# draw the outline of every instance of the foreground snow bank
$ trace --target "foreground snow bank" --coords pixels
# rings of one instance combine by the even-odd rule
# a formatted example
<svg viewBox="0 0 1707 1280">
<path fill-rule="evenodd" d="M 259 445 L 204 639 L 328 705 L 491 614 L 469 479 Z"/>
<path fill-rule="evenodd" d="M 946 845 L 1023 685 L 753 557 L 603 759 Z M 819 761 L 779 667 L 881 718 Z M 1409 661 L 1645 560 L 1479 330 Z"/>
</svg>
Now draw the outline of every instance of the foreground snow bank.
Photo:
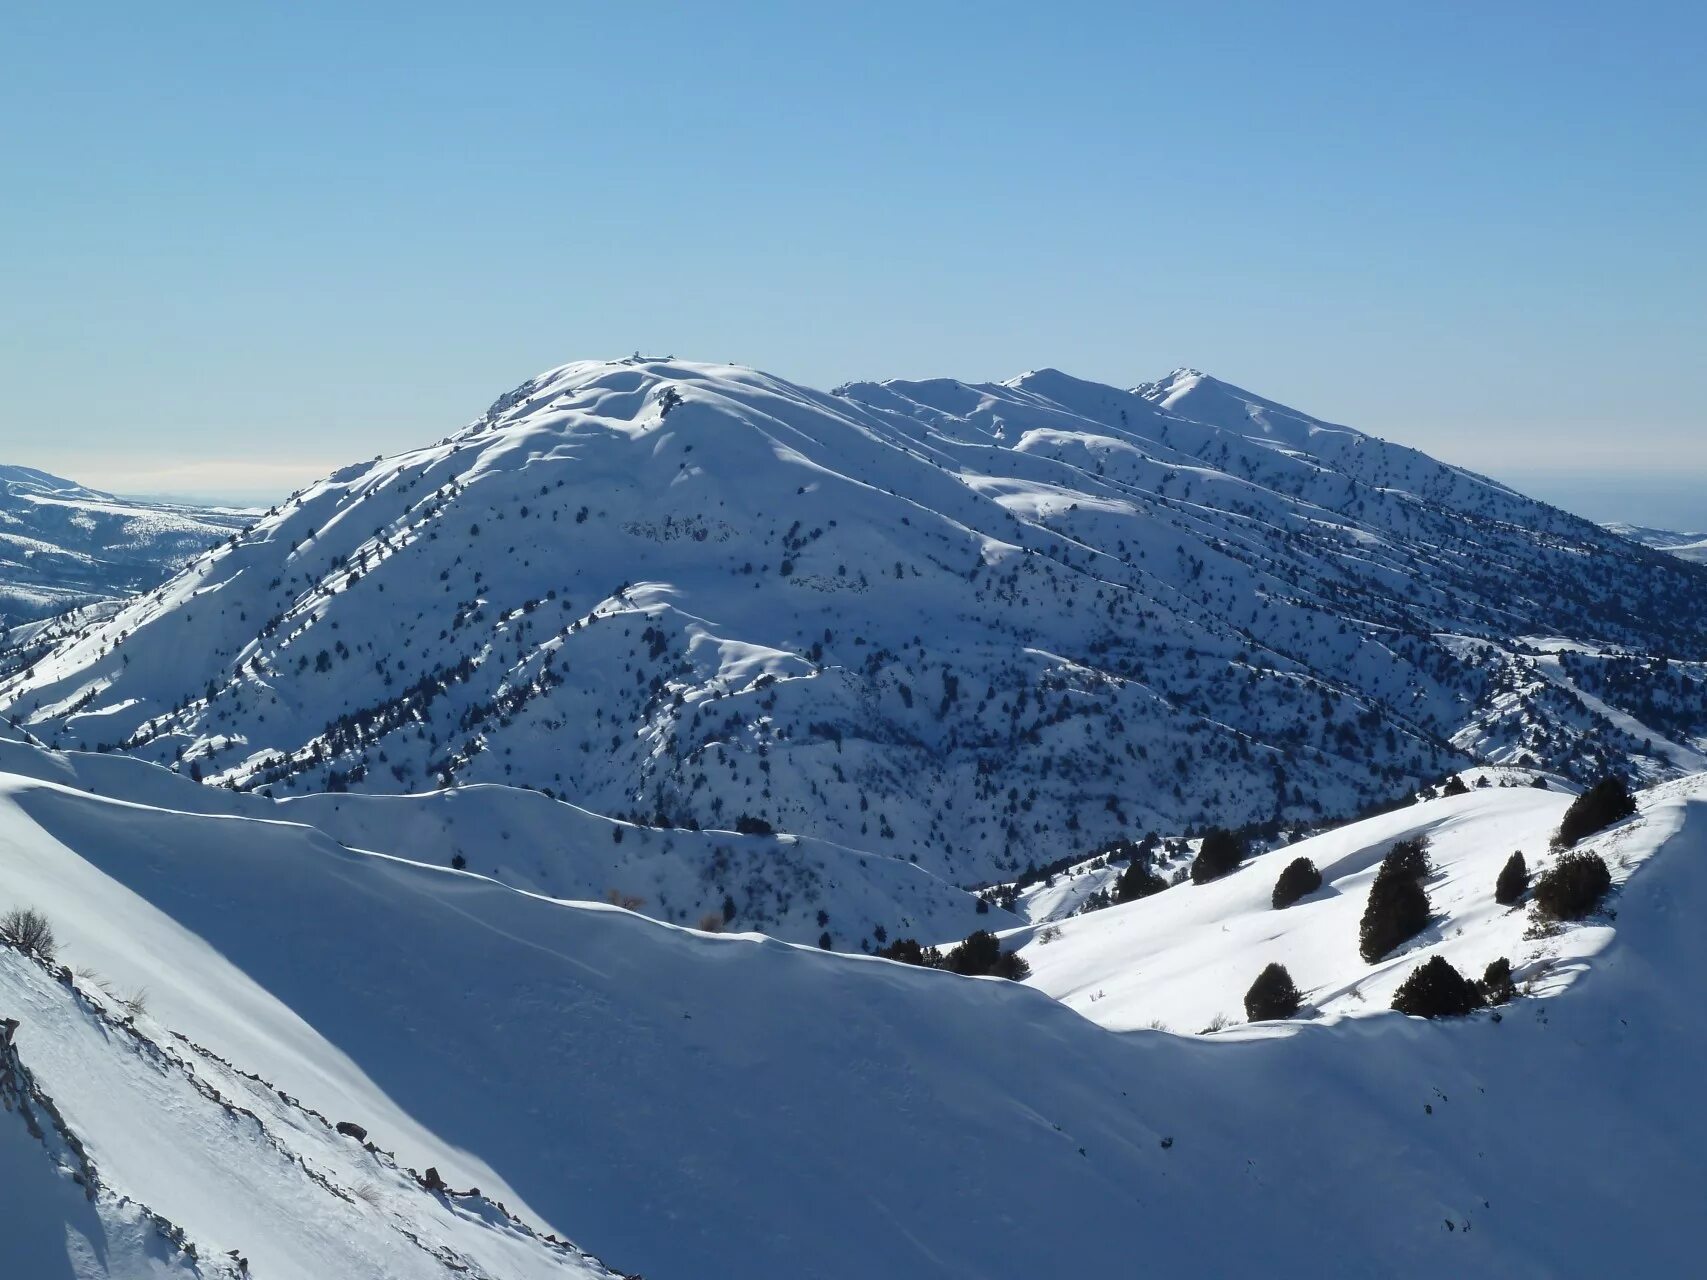
<svg viewBox="0 0 1707 1280">
<path fill-rule="evenodd" d="M 72 965 L 94 964 L 121 992 L 147 985 L 149 1017 L 258 1075 L 330 1118 L 357 1120 L 405 1166 L 436 1168 L 649 1280 L 728 1275 L 780 1280 L 1130 1274 L 1138 1253 L 1158 1269 L 1524 1276 L 1609 1270 L 1682 1271 L 1697 1254 L 1688 1212 L 1707 1190 L 1707 1116 L 1693 1103 L 1707 1032 L 1695 985 L 1707 967 L 1707 784 L 1697 781 L 1654 792 L 1623 840 L 1637 871 L 1617 893 L 1617 930 L 1569 992 L 1446 1026 L 1382 1014 L 1240 1041 L 1110 1032 L 1035 990 L 740 936 L 701 936 L 619 911 L 536 898 L 472 876 L 353 853 L 305 827 L 128 805 L 25 778 L 0 780 L 0 895 L 50 913 Z M 51 1016 L 19 1029 L 48 1089 L 74 1095 L 83 1052 Z M 92 1098 L 70 1108 L 115 1150 L 149 1140 Z M 182 1225 L 220 1247 L 251 1247 L 191 1196 L 183 1173 Z M 154 1205 L 181 1181 L 132 1157 L 127 1190 Z"/>
</svg>

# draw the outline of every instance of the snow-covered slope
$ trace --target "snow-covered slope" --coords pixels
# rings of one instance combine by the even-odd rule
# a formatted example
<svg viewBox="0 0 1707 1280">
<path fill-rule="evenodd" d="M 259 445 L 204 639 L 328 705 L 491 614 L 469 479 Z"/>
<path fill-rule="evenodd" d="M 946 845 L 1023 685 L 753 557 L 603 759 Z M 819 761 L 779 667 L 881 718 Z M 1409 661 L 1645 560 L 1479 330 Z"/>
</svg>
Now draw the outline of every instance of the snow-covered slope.
<svg viewBox="0 0 1707 1280">
<path fill-rule="evenodd" d="M 1645 546 L 1697 563 L 1707 563 L 1707 534 L 1697 532 L 1685 533 L 1633 525 L 1622 522 L 1612 522 L 1605 525 L 1608 530 Z"/>
<path fill-rule="evenodd" d="M 120 499 L 31 468 L 0 466 L 0 648 L 6 647 L 8 627 L 69 609 L 155 587 L 201 552 L 252 522 L 251 514 Z"/>
<path fill-rule="evenodd" d="M 976 928 L 1003 929 L 1021 918 L 987 904 L 903 858 L 855 850 L 810 837 L 667 829 L 607 818 L 537 793 L 487 783 L 402 797 L 343 793 L 274 799 L 263 795 L 203 787 L 161 768 L 120 756 L 45 752 L 0 738 L 0 770 L 68 787 L 168 808 L 311 826 L 344 847 L 482 874 L 547 896 L 615 902 L 672 923 L 756 931 L 787 940 L 828 944 L 837 949 L 874 951 L 889 937 L 961 938 Z"/>
<path fill-rule="evenodd" d="M 209 1258 L 237 1248 L 259 1276 L 415 1274 L 416 1238 L 498 1276 L 538 1274 L 542 1258 L 572 1275 L 595 1264 L 534 1234 L 553 1230 L 648 1280 L 943 1278 L 1129 1274 L 1136 1250 L 1157 1271 L 1500 1276 L 1688 1271 L 1697 1251 L 1689 1209 L 1706 1191 L 1707 1114 L 1694 1104 L 1707 1029 L 1695 987 L 1707 963 L 1707 779 L 1669 785 L 1644 797 L 1642 819 L 1615 838 L 1632 874 L 1616 895 L 1617 924 L 1581 930 L 1593 959 L 1569 990 L 1455 1024 L 1430 1025 L 1385 1014 L 1279 1028 L 1248 1039 L 1111 1032 L 1029 988 L 741 936 L 698 935 L 608 907 L 562 904 L 452 871 L 348 852 L 308 827 L 128 802 L 13 773 L 0 780 L 0 904 L 40 907 L 61 934 L 61 962 L 100 973 L 65 984 L 20 954 L 0 948 L 0 1016 L 19 1017 L 16 1049 L 111 1187 L 166 1217 Z M 453 1188 L 478 1185 L 489 1201 L 435 1194 L 356 1142 L 338 1139 L 312 1114 L 360 1123 L 402 1169 L 435 1167 Z M 1503 845 L 1519 815 L 1441 810 Z M 111 791 L 151 773 L 115 759 L 102 782 Z M 21 1178 L 38 1199 L 60 1185 L 36 1174 Z M 24 1142 L 6 1132 L 9 1179 Z M 142 1013 L 113 1007 L 145 986 Z M 219 802 L 218 793 L 178 786 L 184 798 Z M 226 1110 L 193 1081 L 253 1115 Z"/>
<path fill-rule="evenodd" d="M 445 866 L 458 864 L 517 887 L 558 897 L 616 901 L 655 918 L 704 928 L 709 916 L 721 927 L 761 932 L 793 942 L 827 941 L 836 949 L 876 951 L 887 937 L 961 938 L 976 928 L 1000 929 L 1019 922 L 904 858 L 850 848 L 814 837 L 673 829 L 622 822 L 531 792 L 483 783 L 439 792 L 397 797 L 345 793 L 289 798 L 275 806 L 283 818 L 309 823 L 347 846 Z M 275 802 L 253 797 L 269 809 Z"/>
<path fill-rule="evenodd" d="M 0 1204 L 5 1206 L 0 1225 L 0 1259 L 7 1273 L 35 1280 L 164 1280 L 168 1277 L 235 1276 L 238 1268 L 232 1259 L 212 1259 L 202 1268 L 194 1245 L 178 1228 L 102 1183 L 79 1139 L 67 1129 L 52 1100 L 42 1092 L 12 1043 L 17 1019 L 0 1016 Z"/>
<path fill-rule="evenodd" d="M 116 614 L 73 629 L 0 687 L 0 707 L 50 743 L 118 749 L 242 789 L 408 792 L 481 781 L 541 789 L 598 814 L 686 829 L 754 823 L 905 859 L 959 885 L 987 881 L 1136 832 L 1351 813 L 1478 758 L 1537 763 L 1586 778 L 1614 764 L 1654 778 L 1678 773 L 1677 743 L 1649 743 L 1538 671 L 1522 636 L 1699 661 L 1707 644 L 1707 573 L 1416 452 L 1308 418 L 1194 373 L 1128 392 L 1042 369 L 1001 384 L 866 382 L 823 394 L 739 367 L 638 360 L 569 364 L 524 383 L 468 428 L 422 450 L 345 468 Z"/>
<path fill-rule="evenodd" d="M 1533 875 L 1551 864 L 1550 839 L 1573 796 L 1556 790 L 1494 786 L 1425 801 L 1252 857 L 1233 873 L 1206 884 L 1181 883 L 1148 898 L 1010 936 L 1034 967 L 1030 982 L 1105 1025 L 1124 1030 L 1158 1024 L 1188 1034 L 1218 1022 L 1244 1023 L 1243 995 L 1264 966 L 1275 961 L 1287 967 L 1314 1017 L 1333 1019 L 1387 1008 L 1398 985 L 1417 964 L 1438 953 L 1475 978 L 1497 957 L 1511 960 L 1516 978 L 1539 995 L 1556 995 L 1613 934 L 1609 924 L 1574 928 L 1554 936 L 1532 936 L 1530 911 L 1495 904 L 1494 882 L 1511 852 L 1522 851 Z M 1426 932 L 1372 966 L 1358 956 L 1359 924 L 1376 869 L 1396 840 L 1426 837 L 1434 872 L 1426 881 L 1433 918 Z M 1620 884 L 1656 846 L 1648 824 L 1637 820 L 1584 842 L 1580 848 L 1601 852 Z M 1323 877 L 1322 889 L 1284 910 L 1274 910 L 1270 896 L 1282 868 L 1297 857 L 1309 857 Z M 1699 780 L 1656 787 L 1646 802 L 1668 813 L 1678 794 L 1695 794 Z"/>
<path fill-rule="evenodd" d="M 437 1279 L 448 1273 L 499 1280 L 533 1277 L 610 1277 L 607 1268 L 513 1215 L 489 1196 L 430 1186 L 383 1150 L 339 1133 L 333 1122 L 266 1080 L 160 1025 L 149 1013 L 146 988 L 121 993 L 97 973 L 56 972 L 18 953 L 0 950 L 0 1008 L 19 1023 L 14 1066 L 34 1087 L 35 1151 L 8 1134 L 11 1165 L 0 1188 L 8 1203 L 0 1255 L 15 1276 L 94 1275 L 174 1275 L 200 1260 L 203 1274 Z M 55 1255 L 51 1239 L 14 1253 L 10 1230 L 15 1201 L 56 1193 L 71 1172 L 93 1191 L 87 1210 L 102 1219 L 98 1239 L 113 1238 L 141 1259 L 103 1259 L 94 1243 L 79 1244 L 59 1235 L 60 1271 L 41 1264 Z M 72 1222 L 65 1225 L 88 1240 L 92 1232 Z"/>
</svg>

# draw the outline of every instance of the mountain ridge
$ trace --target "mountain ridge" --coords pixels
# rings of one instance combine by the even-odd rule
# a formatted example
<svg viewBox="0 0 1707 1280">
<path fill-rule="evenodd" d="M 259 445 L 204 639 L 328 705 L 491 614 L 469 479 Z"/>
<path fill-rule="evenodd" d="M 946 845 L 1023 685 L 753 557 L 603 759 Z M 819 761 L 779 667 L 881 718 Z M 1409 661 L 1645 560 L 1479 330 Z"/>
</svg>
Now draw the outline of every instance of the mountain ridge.
<svg viewBox="0 0 1707 1280">
<path fill-rule="evenodd" d="M 429 446 L 339 469 L 148 595 L 50 640 L 0 684 L 0 707 L 47 743 L 130 752 L 207 781 L 286 794 L 328 789 L 409 792 L 482 781 L 525 787 L 652 828 L 769 828 L 908 859 L 952 884 L 974 885 L 1144 829 L 1310 822 L 1363 809 L 1476 760 L 1540 765 L 1586 778 L 1615 767 L 1660 779 L 1707 734 L 1700 661 L 1707 620 L 1701 572 L 1417 451 L 1285 410 L 1293 439 L 1182 415 L 1134 392 L 1039 369 L 1003 383 L 889 380 L 816 391 L 740 366 L 636 358 L 568 363 L 520 383 L 466 427 Z M 1206 417 L 1225 417 L 1237 389 L 1182 374 L 1160 400 L 1215 393 Z M 1534 647 L 1544 637 L 1570 638 L 1568 663 Z M 1632 653 L 1661 666 L 1632 675 L 1621 664 Z M 875 944 L 827 927 L 834 946 Z"/>
</svg>

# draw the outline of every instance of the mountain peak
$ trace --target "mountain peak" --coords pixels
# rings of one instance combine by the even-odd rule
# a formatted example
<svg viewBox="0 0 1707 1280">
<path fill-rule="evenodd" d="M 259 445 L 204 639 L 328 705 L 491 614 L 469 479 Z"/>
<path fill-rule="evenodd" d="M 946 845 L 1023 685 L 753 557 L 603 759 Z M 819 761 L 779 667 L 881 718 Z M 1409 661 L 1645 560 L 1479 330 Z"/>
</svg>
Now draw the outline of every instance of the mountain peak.
<svg viewBox="0 0 1707 1280">
<path fill-rule="evenodd" d="M 1565 770 L 1596 767 L 1580 726 L 1561 720 L 1531 682 L 1511 689 L 1435 636 L 1499 645 L 1528 634 L 1620 643 L 1649 654 L 1683 646 L 1707 614 L 1690 565 L 1662 563 L 1613 535 L 1417 453 L 1309 418 L 1189 370 L 1139 394 L 1040 368 L 1004 383 L 864 382 L 829 395 L 746 367 L 643 356 L 560 365 L 516 386 L 462 434 L 334 474 L 114 615 L 68 630 L 0 679 L 0 710 L 57 745 L 117 749 L 211 783 L 270 793 L 467 791 L 470 783 L 527 787 L 714 857 L 735 828 L 800 836 L 760 897 L 739 899 L 745 860 L 775 859 L 777 845 L 745 845 L 722 879 L 620 885 L 644 840 L 593 840 L 616 858 L 592 888 L 640 892 L 679 924 L 735 900 L 745 922 L 794 939 L 873 947 L 902 914 L 955 932 L 970 901 L 956 886 L 988 883 L 1136 830 L 1313 818 L 1386 800 L 1400 777 L 1436 777 L 1460 759 L 1458 741 Z M 589 887 L 532 861 L 505 873 L 545 892 Z M 845 901 L 826 925 L 808 887 L 833 882 Z M 1517 564 L 1533 585 L 1516 601 L 1503 588 Z M 1533 702 L 1531 720 L 1507 714 L 1505 695 Z M 1178 761 L 1192 761 L 1202 780 L 1184 787 Z M 1656 744 L 1658 771 L 1684 757 Z"/>
</svg>

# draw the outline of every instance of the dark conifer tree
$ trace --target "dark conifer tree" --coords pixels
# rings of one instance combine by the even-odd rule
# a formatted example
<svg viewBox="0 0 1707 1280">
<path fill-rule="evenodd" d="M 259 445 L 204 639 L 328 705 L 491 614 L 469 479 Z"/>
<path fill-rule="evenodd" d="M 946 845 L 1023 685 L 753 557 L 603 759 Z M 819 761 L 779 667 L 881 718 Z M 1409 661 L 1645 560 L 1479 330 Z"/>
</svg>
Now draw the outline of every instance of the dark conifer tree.
<svg viewBox="0 0 1707 1280">
<path fill-rule="evenodd" d="M 1190 877 L 1193 882 L 1201 884 L 1220 878 L 1238 867 L 1245 857 L 1244 841 L 1229 831 L 1216 828 L 1206 833 L 1197 856 L 1191 865 Z"/>
<path fill-rule="evenodd" d="M 1623 780 L 1617 777 L 1607 777 L 1577 798 L 1566 812 L 1553 842 L 1556 847 L 1570 848 L 1583 839 L 1635 813 L 1635 802 Z"/>
<path fill-rule="evenodd" d="M 1481 1006 L 1482 999 L 1474 984 L 1465 979 L 1444 957 L 1436 955 L 1411 972 L 1395 993 L 1391 1008 L 1408 1015 L 1429 1018 L 1466 1015 Z"/>
<path fill-rule="evenodd" d="M 1495 889 L 1496 903 L 1509 906 L 1519 902 L 1527 891 L 1529 883 L 1529 874 L 1524 856 L 1519 850 L 1513 853 L 1504 865 L 1497 879 Z"/>
<path fill-rule="evenodd" d="M 1609 870 L 1600 855 L 1590 852 L 1574 852 L 1566 854 L 1537 880 L 1535 887 L 1535 901 L 1543 912 L 1557 919 L 1579 919 L 1594 909 L 1611 884 Z"/>
<path fill-rule="evenodd" d="M 1360 927 L 1360 953 L 1366 962 L 1374 963 L 1423 930 L 1429 922 L 1429 901 L 1422 881 L 1429 871 L 1425 842 L 1421 838 L 1397 842 L 1383 861 L 1372 885 Z"/>
<path fill-rule="evenodd" d="M 1277 963 L 1270 963 L 1259 975 L 1245 995 L 1244 1004 L 1249 1021 L 1279 1020 L 1292 1017 L 1301 1005 L 1302 997 L 1285 967 Z"/>
<path fill-rule="evenodd" d="M 1284 909 L 1319 889 L 1323 882 L 1320 872 L 1309 858 L 1301 856 L 1291 861 L 1283 870 L 1274 887 L 1271 899 L 1274 909 Z"/>
</svg>

